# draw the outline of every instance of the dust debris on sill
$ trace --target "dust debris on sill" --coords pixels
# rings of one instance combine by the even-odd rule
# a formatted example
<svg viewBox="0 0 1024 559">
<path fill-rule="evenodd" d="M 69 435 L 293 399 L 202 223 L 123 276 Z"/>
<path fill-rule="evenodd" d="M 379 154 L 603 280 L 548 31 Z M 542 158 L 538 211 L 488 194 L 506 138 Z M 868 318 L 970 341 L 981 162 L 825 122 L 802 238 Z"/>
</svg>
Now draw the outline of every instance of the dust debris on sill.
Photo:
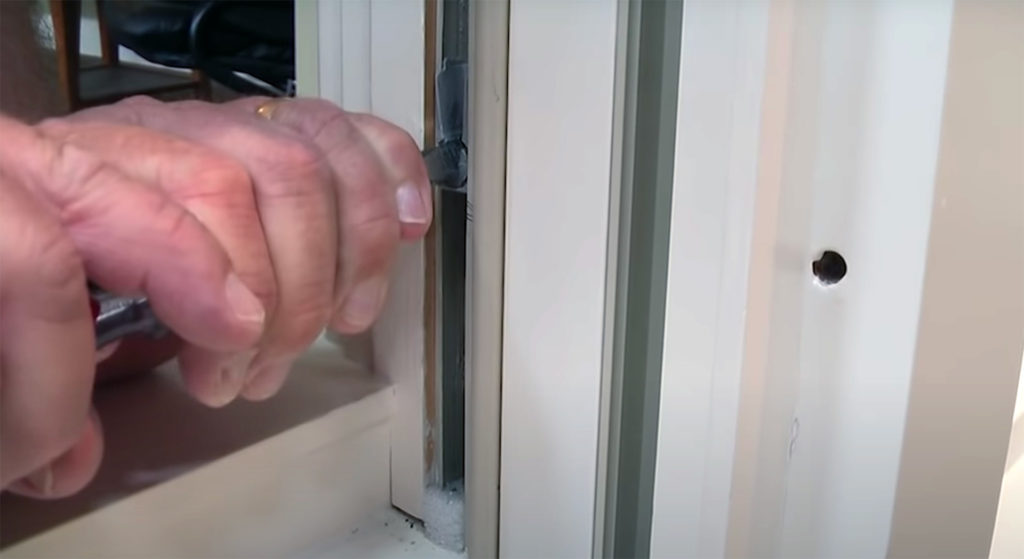
<svg viewBox="0 0 1024 559">
<path fill-rule="evenodd" d="M 299 555 L 300 559 L 335 559 L 339 557 L 358 557 L 362 559 L 397 559 L 401 558 L 448 559 L 465 559 L 465 555 L 439 546 L 426 537 L 422 523 L 393 508 L 389 508 L 371 515 L 359 524 L 344 531 L 339 537 L 324 541 L 307 552 Z"/>
</svg>

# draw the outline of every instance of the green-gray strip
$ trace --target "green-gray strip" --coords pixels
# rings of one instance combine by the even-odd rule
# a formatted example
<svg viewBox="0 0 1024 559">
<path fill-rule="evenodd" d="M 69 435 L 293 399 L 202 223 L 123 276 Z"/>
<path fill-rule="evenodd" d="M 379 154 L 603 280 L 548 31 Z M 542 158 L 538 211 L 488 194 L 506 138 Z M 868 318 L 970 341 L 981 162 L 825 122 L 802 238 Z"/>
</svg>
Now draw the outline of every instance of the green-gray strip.
<svg viewBox="0 0 1024 559">
<path fill-rule="evenodd" d="M 632 0 L 629 4 L 629 24 L 625 93 L 620 230 L 612 379 L 608 501 L 604 555 L 618 558 L 649 557 L 665 309 L 665 302 L 682 21 L 682 0 Z"/>
</svg>

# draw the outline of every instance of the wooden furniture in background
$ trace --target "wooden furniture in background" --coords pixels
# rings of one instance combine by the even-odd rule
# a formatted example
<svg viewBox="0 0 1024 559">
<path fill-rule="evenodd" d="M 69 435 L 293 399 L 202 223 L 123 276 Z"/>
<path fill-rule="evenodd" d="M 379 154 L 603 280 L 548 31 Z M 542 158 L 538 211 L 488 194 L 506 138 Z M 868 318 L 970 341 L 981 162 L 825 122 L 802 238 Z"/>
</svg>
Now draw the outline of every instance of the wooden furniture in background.
<svg viewBox="0 0 1024 559">
<path fill-rule="evenodd" d="M 119 60 L 118 45 L 110 35 L 100 7 L 104 0 L 96 0 L 101 47 L 101 57 L 80 54 L 82 1 L 78 0 L 50 0 L 57 64 L 62 95 L 69 111 L 116 101 L 134 95 L 155 95 L 184 93 L 191 97 L 202 99 L 210 99 L 210 82 L 202 73 L 197 71 L 187 74 L 164 69 L 123 62 Z"/>
</svg>

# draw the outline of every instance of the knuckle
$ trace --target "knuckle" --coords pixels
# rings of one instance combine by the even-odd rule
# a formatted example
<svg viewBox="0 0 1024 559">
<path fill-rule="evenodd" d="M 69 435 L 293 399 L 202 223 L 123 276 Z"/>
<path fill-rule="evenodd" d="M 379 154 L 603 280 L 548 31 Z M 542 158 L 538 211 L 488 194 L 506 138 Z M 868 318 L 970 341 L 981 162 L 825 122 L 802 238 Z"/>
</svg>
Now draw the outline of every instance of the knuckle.
<svg viewBox="0 0 1024 559">
<path fill-rule="evenodd" d="M 331 102 L 324 99 L 316 98 L 307 98 L 297 101 L 297 103 L 301 103 L 304 107 L 308 107 L 311 112 L 316 113 L 344 113 L 338 106 Z"/>
<path fill-rule="evenodd" d="M 195 179 L 187 194 L 189 198 L 223 197 L 235 194 L 246 194 L 252 191 L 252 179 L 246 167 L 232 158 L 215 155 L 202 155 L 196 162 L 192 171 Z"/>
<path fill-rule="evenodd" d="M 311 144 L 296 138 L 286 138 L 282 137 L 278 141 L 273 153 L 275 158 L 279 164 L 288 168 L 306 171 L 313 169 L 318 169 L 322 163 L 323 159 L 319 151 Z"/>
<path fill-rule="evenodd" d="M 186 99 L 184 100 L 166 102 L 166 103 L 154 100 L 152 104 L 160 104 L 173 109 L 179 109 L 193 111 L 202 111 L 205 113 L 214 107 L 210 102 L 194 99 Z"/>
<path fill-rule="evenodd" d="M 184 245 L 190 245 L 189 240 L 194 239 L 194 233 L 201 229 L 193 216 L 171 198 L 164 196 L 156 196 L 153 203 L 152 222 L 152 229 L 163 238 L 182 240 Z"/>
<path fill-rule="evenodd" d="M 381 149 L 385 158 L 403 163 L 407 163 L 411 161 L 420 162 L 420 157 L 418 148 L 415 141 L 409 133 L 399 127 L 393 126 L 385 126 L 381 132 Z"/>
<path fill-rule="evenodd" d="M 268 340 L 268 344 L 284 353 L 291 354 L 300 352 L 312 344 L 320 334 L 326 325 L 329 315 L 329 298 L 323 297 L 310 304 L 303 304 L 298 308 L 288 311 L 286 319 L 287 323 L 274 330 L 272 340 Z"/>
<path fill-rule="evenodd" d="M 54 216 L 48 214 L 29 199 L 20 201 L 16 195 L 5 201 L 16 207 L 4 207 L 0 215 L 0 277 L 3 281 L 1 297 L 16 297 L 32 308 L 33 314 L 45 320 L 58 323 L 66 323 L 81 319 L 85 312 L 86 280 L 83 261 L 73 241 Z"/>
<path fill-rule="evenodd" d="M 36 124 L 36 128 L 48 136 L 53 137 L 58 137 L 63 136 L 69 133 L 71 125 L 66 119 L 60 118 L 52 117 L 43 120 Z"/>
<path fill-rule="evenodd" d="M 72 300 L 76 299 L 85 285 L 83 263 L 72 241 L 57 227 L 47 227 L 48 231 L 37 236 L 35 242 L 29 243 L 28 250 L 38 264 L 38 273 L 37 280 L 40 284 L 50 287 L 55 293 L 70 295 Z"/>
<path fill-rule="evenodd" d="M 32 286 L 41 304 L 36 306 L 39 313 L 49 315 L 44 318 L 58 322 L 67 322 L 80 318 L 86 283 L 86 279 L 82 260 L 72 240 L 57 226 L 35 227 L 22 236 L 17 253 L 10 259 L 5 258 L 5 274 L 23 273 L 29 276 L 20 279 Z"/>
<path fill-rule="evenodd" d="M 368 136 L 373 137 L 373 144 L 384 160 L 403 166 L 422 166 L 422 159 L 417 142 L 409 132 L 398 125 L 367 115 L 356 115 L 359 126 L 365 130 Z M 401 169 L 406 172 L 410 169 Z"/>
<path fill-rule="evenodd" d="M 316 130 L 311 136 L 316 144 L 325 146 L 325 152 L 334 153 L 350 149 L 364 141 L 358 129 L 351 121 L 348 114 L 336 108 L 331 115 L 323 120 Z"/>
<path fill-rule="evenodd" d="M 141 106 L 157 104 L 159 102 L 150 96 L 138 94 L 139 95 L 133 95 L 117 102 L 116 105 L 131 106 Z"/>
<path fill-rule="evenodd" d="M 400 224 L 394 215 L 377 215 L 352 225 L 348 236 L 351 240 L 352 246 L 351 250 L 358 269 L 362 271 L 371 271 L 384 269 L 392 259 L 394 252 L 397 248 L 400 236 Z"/>
<path fill-rule="evenodd" d="M 97 157 L 73 144 L 67 137 L 56 139 L 49 169 L 49 176 L 53 178 L 51 184 L 58 187 L 55 194 L 73 198 L 78 194 L 102 186 L 96 184 L 105 174 L 110 172 L 109 168 Z"/>
<path fill-rule="evenodd" d="M 323 196 L 327 191 L 325 187 L 331 182 L 331 174 L 320 151 L 306 142 L 289 138 L 281 138 L 275 142 L 273 149 L 274 156 L 267 161 L 271 168 L 271 175 L 279 179 L 263 183 L 262 189 L 271 196 L 290 197 Z"/>
</svg>

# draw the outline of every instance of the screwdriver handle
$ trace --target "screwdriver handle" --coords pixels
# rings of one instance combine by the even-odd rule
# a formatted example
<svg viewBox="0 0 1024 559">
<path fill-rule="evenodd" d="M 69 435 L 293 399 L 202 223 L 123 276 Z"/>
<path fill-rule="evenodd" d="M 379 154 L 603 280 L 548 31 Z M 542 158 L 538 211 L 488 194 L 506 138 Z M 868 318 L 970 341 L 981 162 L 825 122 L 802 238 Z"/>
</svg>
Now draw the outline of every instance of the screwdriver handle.
<svg viewBox="0 0 1024 559">
<path fill-rule="evenodd" d="M 146 297 L 142 296 L 136 297 L 117 296 L 90 285 L 90 305 L 94 321 L 96 348 L 98 349 L 129 335 L 136 334 L 145 334 L 152 338 L 158 338 L 170 333 L 168 329 L 159 322 L 152 310 Z"/>
</svg>

